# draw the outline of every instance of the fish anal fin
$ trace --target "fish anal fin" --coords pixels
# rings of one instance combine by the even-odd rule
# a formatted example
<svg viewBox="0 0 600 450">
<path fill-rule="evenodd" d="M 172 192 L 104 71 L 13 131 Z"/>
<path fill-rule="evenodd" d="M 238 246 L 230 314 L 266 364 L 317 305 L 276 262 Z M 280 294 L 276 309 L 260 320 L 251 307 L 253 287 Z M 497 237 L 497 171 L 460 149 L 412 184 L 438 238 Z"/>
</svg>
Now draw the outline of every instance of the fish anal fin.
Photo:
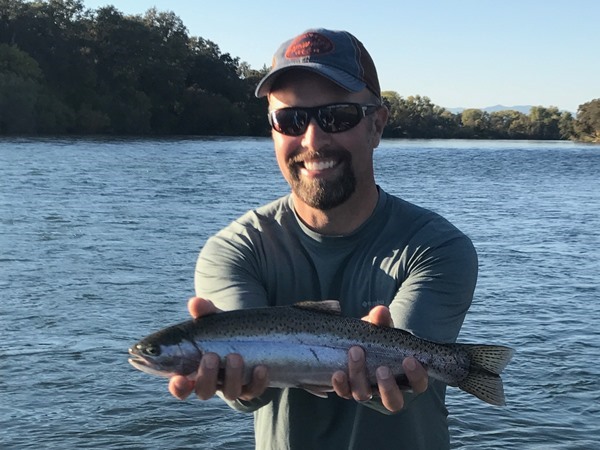
<svg viewBox="0 0 600 450">
<path fill-rule="evenodd" d="M 318 312 L 335 315 L 341 315 L 341 308 L 338 300 L 324 300 L 322 301 L 306 301 L 300 302 L 293 304 L 293 307 L 306 310 Z"/>
<path fill-rule="evenodd" d="M 328 397 L 327 392 L 331 392 L 332 388 L 328 386 L 310 385 L 302 385 L 298 387 L 320 398 L 326 398 Z"/>
</svg>

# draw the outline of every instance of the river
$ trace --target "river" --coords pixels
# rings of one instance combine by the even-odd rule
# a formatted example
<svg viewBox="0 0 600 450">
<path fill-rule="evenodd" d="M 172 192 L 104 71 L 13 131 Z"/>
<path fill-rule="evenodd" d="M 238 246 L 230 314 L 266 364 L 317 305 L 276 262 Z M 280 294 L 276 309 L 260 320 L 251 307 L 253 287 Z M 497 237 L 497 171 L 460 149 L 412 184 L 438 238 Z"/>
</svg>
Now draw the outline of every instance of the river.
<svg viewBox="0 0 600 450">
<path fill-rule="evenodd" d="M 0 447 L 4 449 L 84 448 L 145 449 L 245 449 L 253 446 L 252 417 L 229 410 L 219 399 L 177 401 L 166 392 L 166 381 L 134 370 L 127 362 L 127 347 L 150 331 L 187 318 L 186 299 L 193 294 L 193 270 L 198 251 L 209 236 L 243 213 L 289 191 L 278 170 L 269 139 L 4 139 L 0 141 Z M 389 192 L 443 214 L 472 238 L 480 257 L 480 278 L 459 341 L 501 343 L 515 347 L 518 351 L 504 374 L 507 407 L 492 407 L 452 387 L 448 391 L 449 422 L 453 449 L 600 449 L 600 147 L 566 142 L 434 141 L 386 140 L 374 154 L 378 184 Z"/>
</svg>

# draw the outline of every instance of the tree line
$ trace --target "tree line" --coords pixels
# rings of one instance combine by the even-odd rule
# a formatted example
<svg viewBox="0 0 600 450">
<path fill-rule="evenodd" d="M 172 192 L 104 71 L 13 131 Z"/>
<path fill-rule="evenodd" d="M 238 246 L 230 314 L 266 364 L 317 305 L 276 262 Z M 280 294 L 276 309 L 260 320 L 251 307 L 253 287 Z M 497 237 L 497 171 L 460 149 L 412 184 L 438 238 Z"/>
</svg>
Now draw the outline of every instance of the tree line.
<svg viewBox="0 0 600 450">
<path fill-rule="evenodd" d="M 498 111 L 489 113 L 479 109 L 466 109 L 460 113 L 454 114 L 432 103 L 428 97 L 414 96 L 404 98 L 392 91 L 383 92 L 383 97 L 390 110 L 390 119 L 384 134 L 389 137 L 428 138 L 504 139 L 521 139 L 554 140 L 571 139 L 600 142 L 600 98 L 579 106 L 576 120 L 570 112 L 559 111 L 557 107 L 534 106 L 528 114 L 513 110 Z"/>
<path fill-rule="evenodd" d="M 181 19 L 172 12 L 161 12 L 153 8 L 140 15 L 126 15 L 111 5 L 92 10 L 85 8 L 82 0 L 0 0 L 0 135 L 106 134 L 111 135 L 268 135 L 269 127 L 266 118 L 266 100 L 254 98 L 254 87 L 269 68 L 254 69 L 238 58 L 222 52 L 217 44 L 201 37 L 190 36 Z M 392 91 L 385 91 L 382 98 L 390 110 L 390 119 L 384 136 L 410 138 L 574 139 L 600 141 L 600 98 L 580 105 L 576 117 L 555 107 L 533 107 L 528 115 L 515 111 L 487 112 L 476 109 L 468 109 L 456 114 L 433 104 L 428 97 L 416 96 L 403 97 Z"/>
</svg>

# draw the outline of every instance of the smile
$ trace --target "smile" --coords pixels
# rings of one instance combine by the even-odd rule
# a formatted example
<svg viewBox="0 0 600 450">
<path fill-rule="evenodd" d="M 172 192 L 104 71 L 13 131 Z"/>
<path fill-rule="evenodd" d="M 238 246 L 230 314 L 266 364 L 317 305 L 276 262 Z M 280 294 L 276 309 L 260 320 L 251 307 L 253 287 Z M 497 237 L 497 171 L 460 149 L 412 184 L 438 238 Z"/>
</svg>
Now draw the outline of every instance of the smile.
<svg viewBox="0 0 600 450">
<path fill-rule="evenodd" d="M 337 165 L 337 162 L 333 160 L 326 160 L 324 161 L 305 161 L 304 163 L 304 167 L 306 170 L 313 171 L 320 171 L 333 168 Z"/>
</svg>

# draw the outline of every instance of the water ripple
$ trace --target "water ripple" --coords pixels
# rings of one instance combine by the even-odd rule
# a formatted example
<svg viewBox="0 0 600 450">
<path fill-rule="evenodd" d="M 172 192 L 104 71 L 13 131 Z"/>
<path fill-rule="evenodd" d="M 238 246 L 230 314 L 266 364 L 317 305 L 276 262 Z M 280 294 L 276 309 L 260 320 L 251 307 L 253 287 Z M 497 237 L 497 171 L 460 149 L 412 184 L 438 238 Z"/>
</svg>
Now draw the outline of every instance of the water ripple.
<svg viewBox="0 0 600 450">
<path fill-rule="evenodd" d="M 8 449 L 73 448 L 140 449 L 247 449 L 253 441 L 252 416 L 233 412 L 219 400 L 178 402 L 168 395 L 165 381 L 132 370 L 126 362 L 128 346 L 150 330 L 187 318 L 185 301 L 193 293 L 193 270 L 197 254 L 206 238 L 250 208 L 269 202 L 289 190 L 278 171 L 269 139 L 46 139 L 4 140 L 0 140 L 0 327 L 3 336 L 0 345 L 0 447 Z M 480 255 L 480 276 L 473 304 L 459 338 L 467 342 L 499 342 L 518 348 L 504 375 L 508 407 L 496 409 L 453 388 L 448 391 L 449 420 L 453 449 L 600 449 L 600 369 L 597 363 L 600 346 L 600 297 L 598 281 L 600 270 L 600 209 L 598 205 L 600 154 L 597 147 L 568 143 L 432 141 L 384 141 L 374 156 L 379 185 L 389 192 L 442 213 L 471 236 Z"/>
</svg>

